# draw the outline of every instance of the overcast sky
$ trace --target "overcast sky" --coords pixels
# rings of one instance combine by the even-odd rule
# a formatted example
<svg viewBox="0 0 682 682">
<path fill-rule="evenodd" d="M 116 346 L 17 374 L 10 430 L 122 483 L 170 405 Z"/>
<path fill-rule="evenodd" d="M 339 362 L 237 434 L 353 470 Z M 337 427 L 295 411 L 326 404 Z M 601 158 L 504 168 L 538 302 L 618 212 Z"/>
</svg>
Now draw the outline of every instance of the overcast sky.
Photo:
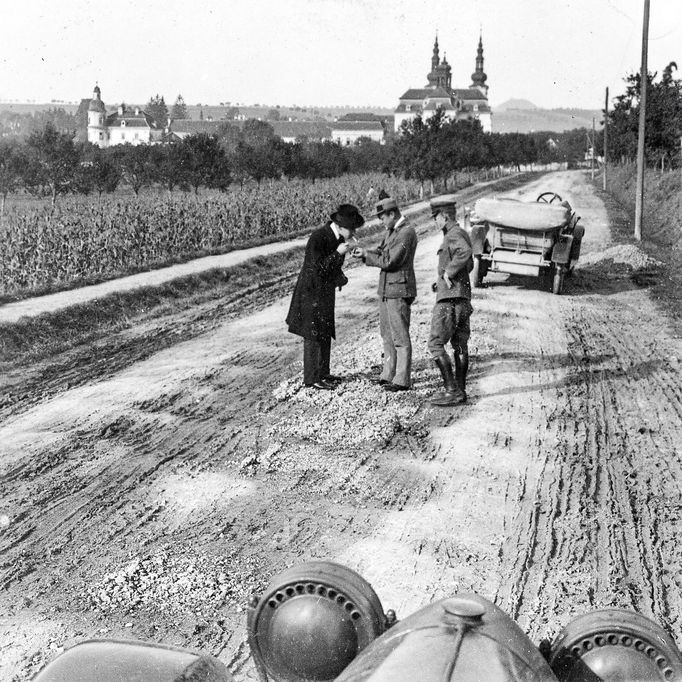
<svg viewBox="0 0 682 682">
<path fill-rule="evenodd" d="M 89 96 L 98 82 L 105 104 L 146 103 L 153 94 L 161 94 L 170 105 L 180 93 L 188 104 L 239 103 L 374 106 L 394 107 L 405 89 L 425 86 L 435 34 L 453 69 L 453 87 L 470 86 L 480 29 L 482 33 L 490 102 L 494 105 L 512 98 L 525 98 L 544 108 L 571 107 L 602 109 L 606 85 L 612 97 L 624 91 L 623 77 L 640 69 L 643 0 L 297 0 L 85 0 L 0 0 L 0 101 L 76 101 Z M 677 61 L 682 70 L 682 0 L 651 0 L 649 70 L 661 72 L 670 61 Z"/>
</svg>

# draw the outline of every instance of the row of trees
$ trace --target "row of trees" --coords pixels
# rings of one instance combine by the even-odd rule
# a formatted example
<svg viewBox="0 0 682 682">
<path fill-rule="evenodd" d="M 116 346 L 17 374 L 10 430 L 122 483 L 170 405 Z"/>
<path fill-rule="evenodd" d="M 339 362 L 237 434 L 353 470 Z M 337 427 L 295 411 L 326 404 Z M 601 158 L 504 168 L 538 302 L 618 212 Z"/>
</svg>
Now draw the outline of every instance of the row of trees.
<svg viewBox="0 0 682 682">
<path fill-rule="evenodd" d="M 665 68 L 659 79 L 657 73 L 648 73 L 647 78 L 645 153 L 648 164 L 663 167 L 682 164 L 680 157 L 680 147 L 682 136 L 682 81 L 672 75 L 677 69 L 677 63 L 671 62 Z M 617 97 L 613 109 L 609 112 L 608 145 L 609 158 L 632 161 L 636 158 L 640 107 L 641 77 L 639 73 L 625 77 L 626 91 Z M 597 141 L 599 148 L 603 151 L 603 134 Z"/>
<path fill-rule="evenodd" d="M 267 122 L 249 119 L 241 127 L 224 121 L 213 135 L 200 133 L 158 145 L 122 145 L 104 149 L 90 144 L 76 142 L 71 134 L 60 132 L 52 124 L 32 133 L 24 142 L 0 139 L 0 195 L 3 205 L 8 194 L 22 190 L 38 196 L 49 196 L 54 204 L 58 196 L 68 193 L 114 192 L 123 181 L 137 195 L 145 186 L 158 185 L 171 192 L 177 189 L 198 192 L 201 187 L 224 189 L 234 182 L 254 181 L 258 184 L 267 179 L 300 178 L 314 182 L 318 179 L 337 177 L 347 173 L 378 172 L 446 185 L 455 172 L 467 169 L 566 160 L 569 153 L 560 145 L 549 146 L 549 135 L 485 134 L 477 121 L 449 122 L 440 111 L 425 123 L 419 118 L 405 126 L 402 134 L 383 145 L 366 138 L 351 146 L 342 146 L 330 141 L 301 140 L 293 144 L 285 143 Z M 578 154 L 584 153 L 584 141 L 581 134 Z"/>
</svg>

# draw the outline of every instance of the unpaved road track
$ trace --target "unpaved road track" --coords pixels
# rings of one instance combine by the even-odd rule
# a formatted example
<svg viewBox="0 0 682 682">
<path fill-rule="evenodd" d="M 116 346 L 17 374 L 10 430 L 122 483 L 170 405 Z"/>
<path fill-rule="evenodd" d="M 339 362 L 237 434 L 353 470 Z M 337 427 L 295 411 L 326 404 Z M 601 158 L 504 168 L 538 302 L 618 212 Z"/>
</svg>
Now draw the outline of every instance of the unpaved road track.
<svg viewBox="0 0 682 682">
<path fill-rule="evenodd" d="M 575 614 L 610 605 L 632 607 L 660 622 L 682 644 L 680 517 L 682 473 L 681 344 L 677 325 L 621 267 L 617 276 L 598 255 L 610 239 L 607 209 L 580 172 L 562 172 L 526 186 L 519 194 L 531 199 L 548 188 L 569 199 L 587 227 L 583 250 L 588 266 L 577 270 L 561 297 L 541 290 L 539 280 L 490 276 L 487 287 L 475 291 L 469 404 L 455 409 L 432 409 L 426 400 L 440 385 L 426 350 L 438 234 L 421 238 L 416 261 L 420 295 L 414 305 L 415 391 L 389 396 L 369 382 L 380 356 L 375 268 L 352 268 L 349 284 L 337 298 L 338 341 L 332 350 L 333 370 L 349 378 L 335 393 L 312 394 L 300 388 L 301 341 L 283 331 L 290 290 L 258 312 L 210 326 L 203 335 L 165 347 L 139 361 L 12 413 L 0 426 L 0 511 L 10 523 L 0 531 L 0 679 L 25 680 L 66 646 L 91 637 L 138 638 L 206 650 L 228 663 L 238 681 L 256 679 L 245 641 L 243 608 L 250 593 L 261 589 L 273 573 L 308 558 L 333 558 L 361 572 L 373 585 L 385 606 L 404 616 L 430 600 L 472 589 L 500 604 L 536 641 L 552 635 Z"/>
</svg>

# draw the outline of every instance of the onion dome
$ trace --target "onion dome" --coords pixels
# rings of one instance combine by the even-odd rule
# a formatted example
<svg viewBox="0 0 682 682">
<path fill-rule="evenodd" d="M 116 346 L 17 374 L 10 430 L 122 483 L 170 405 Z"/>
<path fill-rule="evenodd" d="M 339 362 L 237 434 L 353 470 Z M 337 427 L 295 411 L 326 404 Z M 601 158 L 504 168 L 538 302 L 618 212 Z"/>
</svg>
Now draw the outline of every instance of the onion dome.
<svg viewBox="0 0 682 682">
<path fill-rule="evenodd" d="M 96 85 L 93 91 L 93 97 L 90 102 L 88 109 L 88 111 L 92 111 L 105 113 L 105 107 L 101 99 L 101 91 L 98 85 Z"/>
</svg>

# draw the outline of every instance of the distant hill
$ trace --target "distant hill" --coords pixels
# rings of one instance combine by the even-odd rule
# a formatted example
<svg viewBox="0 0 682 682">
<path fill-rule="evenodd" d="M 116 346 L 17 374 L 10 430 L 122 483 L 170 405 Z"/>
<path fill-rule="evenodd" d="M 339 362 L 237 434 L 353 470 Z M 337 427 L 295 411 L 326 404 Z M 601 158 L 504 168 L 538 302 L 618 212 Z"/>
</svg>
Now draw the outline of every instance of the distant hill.
<svg viewBox="0 0 682 682">
<path fill-rule="evenodd" d="M 525 133 L 541 131 L 562 132 L 579 128 L 591 129 L 594 116 L 596 129 L 602 128 L 603 115 L 601 110 L 561 108 L 557 109 L 541 109 L 526 100 L 510 100 L 500 105 L 492 107 L 493 115 L 492 123 L 493 131 L 499 133 L 505 133 L 514 132 Z"/>
<path fill-rule="evenodd" d="M 494 107 L 494 111 L 506 111 L 512 109 L 538 109 L 538 107 L 531 102 L 527 100 L 523 99 L 510 99 Z"/>
</svg>

